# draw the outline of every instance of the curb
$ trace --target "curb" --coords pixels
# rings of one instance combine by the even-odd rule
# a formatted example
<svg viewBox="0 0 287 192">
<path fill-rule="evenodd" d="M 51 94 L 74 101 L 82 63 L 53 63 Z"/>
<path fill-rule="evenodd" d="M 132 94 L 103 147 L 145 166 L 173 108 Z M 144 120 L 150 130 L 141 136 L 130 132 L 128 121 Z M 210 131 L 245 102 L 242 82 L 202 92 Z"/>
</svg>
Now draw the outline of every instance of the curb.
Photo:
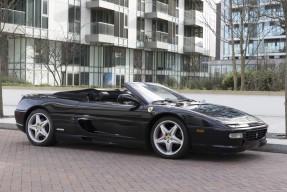
<svg viewBox="0 0 287 192">
<path fill-rule="evenodd" d="M 0 123 L 0 128 L 3 129 L 8 129 L 17 130 L 18 129 L 16 125 L 17 124 L 7 123 Z"/>
<path fill-rule="evenodd" d="M 256 149 L 251 149 L 251 151 L 258 151 L 263 152 L 278 153 L 287 154 L 287 147 L 286 145 L 278 144 L 268 144 L 267 142 L 267 144 L 261 147 L 255 148 Z"/>
</svg>

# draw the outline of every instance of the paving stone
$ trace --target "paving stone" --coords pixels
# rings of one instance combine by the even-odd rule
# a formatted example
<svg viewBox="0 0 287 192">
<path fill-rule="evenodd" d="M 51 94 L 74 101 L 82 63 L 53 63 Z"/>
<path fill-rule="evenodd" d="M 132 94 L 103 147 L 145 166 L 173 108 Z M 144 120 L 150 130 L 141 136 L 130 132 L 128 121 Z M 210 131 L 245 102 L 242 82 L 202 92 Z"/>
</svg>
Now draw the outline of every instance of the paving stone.
<svg viewBox="0 0 287 192">
<path fill-rule="evenodd" d="M 154 191 L 178 191 L 182 192 L 195 191 L 227 192 L 272 191 L 287 191 L 287 177 L 286 154 L 255 151 L 247 151 L 242 153 L 227 155 L 205 154 L 190 153 L 185 159 L 177 160 L 169 160 L 163 159 L 157 156 L 151 151 L 103 146 L 91 144 L 69 143 L 61 143 L 52 147 L 38 147 L 31 145 L 27 139 L 26 135 L 19 131 L 0 129 L 0 191 L 21 191 L 25 192 L 38 191 L 60 191 L 71 192 L 86 191 L 109 192 L 113 191 L 118 192 L 122 192 L 131 191 L 135 192 Z"/>
</svg>

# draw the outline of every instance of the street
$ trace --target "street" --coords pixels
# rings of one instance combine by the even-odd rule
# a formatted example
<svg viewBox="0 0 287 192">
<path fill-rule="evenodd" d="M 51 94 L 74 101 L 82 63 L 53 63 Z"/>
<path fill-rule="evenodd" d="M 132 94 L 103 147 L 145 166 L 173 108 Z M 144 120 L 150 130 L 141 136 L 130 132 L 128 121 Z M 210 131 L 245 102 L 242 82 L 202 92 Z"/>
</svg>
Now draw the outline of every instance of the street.
<svg viewBox="0 0 287 192">
<path fill-rule="evenodd" d="M 157 156 L 151 151 L 140 150 L 80 143 L 60 143 L 53 147 L 36 147 L 30 144 L 24 133 L 14 130 L 8 130 L 0 129 L 0 149 L 1 153 L 0 158 L 0 191 L 63 191 L 67 192 L 92 191 L 165 191 L 221 191 L 241 191 L 287 191 L 287 177 L 286 154 L 272 153 L 252 151 L 229 155 L 207 154 L 190 153 L 185 159 L 179 160 L 169 160 L 163 159 Z"/>
</svg>

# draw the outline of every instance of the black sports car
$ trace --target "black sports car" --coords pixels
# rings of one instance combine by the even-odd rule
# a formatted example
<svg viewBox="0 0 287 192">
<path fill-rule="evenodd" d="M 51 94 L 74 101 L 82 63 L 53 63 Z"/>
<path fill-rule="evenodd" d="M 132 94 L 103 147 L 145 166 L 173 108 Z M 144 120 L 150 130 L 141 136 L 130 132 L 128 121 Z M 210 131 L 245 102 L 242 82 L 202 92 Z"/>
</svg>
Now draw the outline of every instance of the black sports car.
<svg viewBox="0 0 287 192">
<path fill-rule="evenodd" d="M 257 118 L 238 110 L 223 106 L 199 102 L 189 99 L 174 91 L 159 84 L 153 83 L 145 83 L 135 82 L 124 84 L 125 90 L 115 89 L 111 90 L 87 89 L 72 91 L 59 92 L 52 94 L 25 95 L 19 103 L 15 112 L 15 116 L 17 125 L 20 130 L 26 133 L 28 138 L 32 144 L 39 146 L 45 146 L 52 145 L 59 141 L 73 138 L 98 143 L 134 147 L 145 148 L 151 145 L 156 153 L 165 158 L 179 158 L 185 155 L 190 149 L 194 151 L 229 152 L 240 152 L 251 148 L 263 146 L 266 142 L 267 125 Z"/>
</svg>

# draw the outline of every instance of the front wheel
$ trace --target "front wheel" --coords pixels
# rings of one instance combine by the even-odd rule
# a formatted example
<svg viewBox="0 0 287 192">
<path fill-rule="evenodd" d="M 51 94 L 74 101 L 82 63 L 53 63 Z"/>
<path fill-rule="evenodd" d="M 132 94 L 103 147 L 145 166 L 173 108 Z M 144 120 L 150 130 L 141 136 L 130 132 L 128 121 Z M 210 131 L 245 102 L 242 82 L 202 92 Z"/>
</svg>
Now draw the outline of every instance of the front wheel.
<svg viewBox="0 0 287 192">
<path fill-rule="evenodd" d="M 46 111 L 42 109 L 38 109 L 33 111 L 32 111 L 30 115 L 28 117 L 26 123 L 26 133 L 29 140 L 33 145 L 40 146 L 48 146 L 53 145 L 55 144 L 54 131 L 54 126 L 50 114 Z"/>
<path fill-rule="evenodd" d="M 190 139 L 187 131 L 185 126 L 181 121 L 174 117 L 165 117 L 160 119 L 154 124 L 154 125 L 152 129 L 150 137 L 151 137 L 151 144 L 155 152 L 159 155 L 165 158 L 171 159 L 175 159 L 183 157 L 188 152 L 190 148 L 189 145 Z"/>
</svg>

